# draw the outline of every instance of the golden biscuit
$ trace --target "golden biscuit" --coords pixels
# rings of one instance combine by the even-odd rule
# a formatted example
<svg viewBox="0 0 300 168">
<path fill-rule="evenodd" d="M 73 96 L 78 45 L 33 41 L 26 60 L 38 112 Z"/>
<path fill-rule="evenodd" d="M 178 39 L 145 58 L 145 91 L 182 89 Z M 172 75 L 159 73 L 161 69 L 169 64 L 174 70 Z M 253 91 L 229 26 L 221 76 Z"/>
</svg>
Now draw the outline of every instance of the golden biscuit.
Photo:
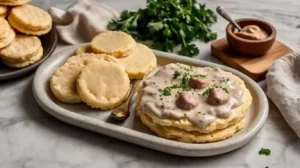
<svg viewBox="0 0 300 168">
<path fill-rule="evenodd" d="M 128 56 L 132 51 L 136 44 L 133 38 L 129 35 L 123 32 L 117 31 L 108 31 L 98 35 L 93 38 L 90 44 L 91 48 L 94 53 L 101 53 L 115 56 L 115 57 L 119 58 Z"/>
<path fill-rule="evenodd" d="M 142 44 L 137 43 L 135 48 L 134 48 L 132 53 L 129 56 L 122 58 L 119 59 L 121 63 L 125 66 L 126 70 L 127 73 L 130 79 L 142 79 L 147 73 L 155 68 L 156 68 L 157 62 L 156 58 L 152 51 L 147 47 Z"/>
<path fill-rule="evenodd" d="M 31 1 L 32 0 L 1 0 L 0 3 L 0 5 L 15 6 L 19 5 L 23 5 Z"/>
<path fill-rule="evenodd" d="M 66 62 L 64 65 L 55 70 L 55 71 L 50 80 L 50 87 L 55 97 L 60 101 L 66 103 L 80 103 L 81 99 L 77 92 L 76 83 L 77 78 L 81 70 L 85 65 L 81 62 L 73 63 Z"/>
<path fill-rule="evenodd" d="M 89 63 L 87 62 L 91 60 L 93 61 L 94 59 L 99 60 L 104 60 L 106 61 L 119 63 L 119 60 L 116 58 L 112 56 L 104 54 L 85 53 L 84 53 L 70 57 L 65 61 L 68 62 L 76 62 L 74 63 L 79 62 L 83 62 L 81 63 L 86 64 Z"/>
<path fill-rule="evenodd" d="M 77 56 L 73 56 L 67 59 L 64 65 L 57 69 L 53 75 L 52 76 L 50 82 L 50 87 L 56 98 L 62 102 L 67 103 L 80 103 L 81 99 L 77 91 L 76 84 L 77 78 L 82 68 L 86 65 L 88 60 L 91 59 L 103 60 L 107 61 L 116 62 L 120 63 L 119 62 L 115 57 L 102 54 L 82 53 L 84 54 L 80 54 Z"/>
<path fill-rule="evenodd" d="M 136 113 L 140 118 L 144 124 L 161 137 L 178 140 L 183 142 L 198 143 L 218 141 L 229 137 L 242 128 L 246 114 L 252 102 L 252 97 L 243 80 L 229 72 L 226 72 L 218 68 L 204 67 L 195 67 L 177 63 L 178 64 L 171 63 L 161 68 L 156 72 L 148 77 L 143 83 L 138 92 L 136 106 Z"/>
<path fill-rule="evenodd" d="M 23 62 L 11 62 L 4 60 L 2 60 L 3 63 L 10 67 L 18 68 L 22 68 L 28 66 L 37 62 L 42 58 L 43 54 L 43 49 L 41 46 L 40 49 L 39 49 L 37 54 L 30 58 L 30 60 Z"/>
<path fill-rule="evenodd" d="M 76 50 L 75 55 L 78 55 L 84 53 L 93 53 L 90 47 L 90 44 L 86 44 L 84 45 L 83 45 Z"/>
<path fill-rule="evenodd" d="M 231 125 L 223 129 L 212 131 L 214 132 L 206 133 L 200 133 L 196 131 L 187 131 L 170 126 L 171 127 L 163 126 L 159 125 L 153 122 L 150 117 L 149 117 L 143 113 L 141 113 L 140 117 L 143 124 L 144 124 L 161 137 L 168 139 L 170 139 L 182 142 L 191 143 L 204 143 L 220 141 L 230 137 L 234 135 L 235 133 L 243 128 L 245 124 L 245 118 L 233 125 Z"/>
<path fill-rule="evenodd" d="M 0 49 L 1 49 L 8 46 L 13 41 L 15 37 L 15 33 L 14 31 L 5 19 L 1 18 L 0 19 L 0 26 L 1 24 L 0 29 Z"/>
<path fill-rule="evenodd" d="M 213 132 L 213 131 L 225 128 L 233 124 L 235 124 L 239 122 L 245 117 L 250 105 L 252 101 L 252 97 L 249 90 L 246 87 L 244 83 L 241 79 L 234 75 L 230 73 L 228 73 L 244 91 L 243 98 L 242 96 L 242 100 L 243 104 L 238 107 L 231 110 L 231 115 L 227 118 L 219 118 L 205 127 L 205 129 L 201 129 L 195 125 L 193 124 L 185 117 L 178 120 L 176 119 L 164 119 L 160 118 L 153 113 L 151 112 L 143 111 L 147 116 L 151 118 L 152 122 L 153 122 L 162 126 L 171 127 L 169 126 L 187 131 L 196 131 L 200 133 L 206 133 Z M 137 105 L 137 113 L 138 115 L 143 112 L 142 111 L 140 107 L 142 90 L 146 86 L 143 84 L 140 88 L 138 92 Z"/>
<path fill-rule="evenodd" d="M 130 85 L 130 81 L 124 67 L 121 63 L 110 62 L 102 60 L 98 60 L 90 63 L 85 66 L 81 71 L 77 81 L 77 89 L 80 96 L 83 101 L 93 108 L 99 108 L 103 110 L 106 110 L 115 108 L 122 104 L 122 103 L 126 97 Z"/>
<path fill-rule="evenodd" d="M 9 10 L 7 6 L 0 6 L 0 17 L 5 18 L 7 15 Z"/>
<path fill-rule="evenodd" d="M 8 62 L 14 62 L 18 63 L 28 61 L 34 56 L 36 56 L 39 51 L 39 50 L 41 47 L 41 43 L 40 39 L 35 36 L 31 36 L 18 34 L 10 45 L 0 50 L 0 57 Z"/>
<path fill-rule="evenodd" d="M 42 35 L 47 33 L 51 30 L 52 26 L 52 19 L 50 15 L 45 11 L 37 7 L 30 5 L 23 5 L 21 6 L 13 7 L 8 17 L 8 20 L 12 27 L 23 33 L 30 35 Z"/>
</svg>

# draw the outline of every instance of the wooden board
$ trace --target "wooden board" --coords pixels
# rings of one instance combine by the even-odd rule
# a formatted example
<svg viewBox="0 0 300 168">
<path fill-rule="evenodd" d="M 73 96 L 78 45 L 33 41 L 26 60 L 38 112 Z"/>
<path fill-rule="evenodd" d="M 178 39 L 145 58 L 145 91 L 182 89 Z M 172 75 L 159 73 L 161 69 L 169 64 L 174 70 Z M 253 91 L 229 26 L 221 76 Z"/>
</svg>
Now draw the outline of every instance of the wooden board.
<svg viewBox="0 0 300 168">
<path fill-rule="evenodd" d="M 287 54 L 292 53 L 293 53 L 293 50 L 288 47 L 280 42 L 276 41 L 275 42 L 272 47 L 266 54 L 259 57 L 249 57 L 233 52 L 228 46 L 226 38 L 225 38 L 214 41 L 211 45 L 211 51 L 212 55 L 216 56 L 224 62 L 229 66 L 242 72 L 252 78 L 253 80 L 258 81 L 265 79 L 265 76 L 268 70 L 271 66 L 274 61 L 279 58 Z"/>
</svg>

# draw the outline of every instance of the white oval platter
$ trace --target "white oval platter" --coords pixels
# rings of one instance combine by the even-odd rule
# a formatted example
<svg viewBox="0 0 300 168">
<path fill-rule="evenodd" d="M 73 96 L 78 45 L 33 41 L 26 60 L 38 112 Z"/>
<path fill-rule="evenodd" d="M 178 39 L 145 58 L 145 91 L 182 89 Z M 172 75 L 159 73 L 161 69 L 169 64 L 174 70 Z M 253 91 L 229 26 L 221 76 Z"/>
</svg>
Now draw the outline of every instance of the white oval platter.
<svg viewBox="0 0 300 168">
<path fill-rule="evenodd" d="M 184 63 L 185 64 L 195 66 L 201 66 L 218 67 L 226 71 L 231 72 L 244 80 L 253 97 L 253 102 L 247 114 L 247 123 L 243 129 L 230 138 L 218 142 L 199 144 L 192 144 L 179 142 L 158 137 L 145 126 L 141 122 L 135 115 L 135 99 L 134 97 L 131 103 L 131 116 L 124 122 L 119 122 L 109 119 L 110 111 L 101 111 L 89 108 L 86 104 L 65 104 L 56 100 L 52 94 L 49 87 L 49 80 L 55 69 L 64 63 L 67 58 L 73 55 L 75 51 L 80 45 L 74 45 L 52 56 L 41 64 L 37 71 L 36 71 L 33 83 L 33 92 L 37 102 L 46 112 L 58 119 L 70 124 L 106 135 L 122 140 L 156 150 L 176 155 L 196 157 L 209 156 L 221 154 L 240 148 L 252 140 L 255 135 L 259 132 L 267 118 L 269 107 L 267 99 L 263 91 L 256 82 L 240 72 L 228 67 L 221 65 L 168 53 L 152 50 L 157 57 L 159 67 L 174 62 Z"/>
</svg>

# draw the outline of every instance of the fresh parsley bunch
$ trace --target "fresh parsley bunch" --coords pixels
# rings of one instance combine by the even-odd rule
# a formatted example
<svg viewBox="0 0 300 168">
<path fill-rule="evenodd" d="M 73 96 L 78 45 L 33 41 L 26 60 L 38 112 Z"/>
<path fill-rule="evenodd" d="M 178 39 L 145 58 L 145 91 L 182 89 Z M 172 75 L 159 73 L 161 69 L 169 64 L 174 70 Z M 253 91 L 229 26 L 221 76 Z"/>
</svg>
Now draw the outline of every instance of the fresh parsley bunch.
<svg viewBox="0 0 300 168">
<path fill-rule="evenodd" d="M 212 10 L 206 8 L 204 4 L 197 3 L 196 0 L 147 0 L 147 7 L 144 9 L 140 9 L 135 12 L 130 12 L 126 10 L 122 12 L 120 18 L 117 20 L 113 20 L 108 24 L 108 29 L 113 30 L 121 30 L 131 35 L 138 40 L 142 41 L 151 40 L 153 48 L 164 51 L 172 52 L 175 46 L 181 45 L 181 49 L 178 54 L 191 57 L 196 55 L 200 52 L 196 45 L 190 42 L 197 39 L 207 42 L 216 39 L 217 34 L 211 31 L 210 26 L 215 23 L 217 19 Z"/>
</svg>

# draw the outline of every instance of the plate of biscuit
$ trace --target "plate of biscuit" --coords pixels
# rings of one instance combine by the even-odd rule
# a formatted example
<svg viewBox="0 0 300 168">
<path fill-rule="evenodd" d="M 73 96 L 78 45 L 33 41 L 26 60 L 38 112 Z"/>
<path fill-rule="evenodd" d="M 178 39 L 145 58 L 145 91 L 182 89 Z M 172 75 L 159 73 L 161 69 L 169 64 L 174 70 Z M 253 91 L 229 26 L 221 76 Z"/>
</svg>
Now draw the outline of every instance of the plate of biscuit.
<svg viewBox="0 0 300 168">
<path fill-rule="evenodd" d="M 57 37 L 55 28 L 52 25 L 52 18 L 47 12 L 37 7 L 27 4 L 25 4 L 31 0 L 5 0 L 0 2 L 0 75 L 0 80 L 9 79 L 23 75 L 35 69 L 42 62 L 54 52 L 57 42 Z"/>
<path fill-rule="evenodd" d="M 33 88 L 34 96 L 41 107 L 52 116 L 67 123 L 152 149 L 176 155 L 196 157 L 209 156 L 225 153 L 239 148 L 251 141 L 262 127 L 268 114 L 268 101 L 261 88 L 251 79 L 240 72 L 228 67 L 212 63 L 149 49 L 148 47 L 135 41 L 131 36 L 123 32 L 115 31 L 107 31 L 96 36 L 90 43 L 72 46 L 52 56 L 40 65 L 34 77 Z M 130 116 L 122 122 L 110 118 L 111 111 L 121 105 L 126 99 L 133 80 L 142 80 L 138 90 L 131 100 L 130 107 Z"/>
</svg>

